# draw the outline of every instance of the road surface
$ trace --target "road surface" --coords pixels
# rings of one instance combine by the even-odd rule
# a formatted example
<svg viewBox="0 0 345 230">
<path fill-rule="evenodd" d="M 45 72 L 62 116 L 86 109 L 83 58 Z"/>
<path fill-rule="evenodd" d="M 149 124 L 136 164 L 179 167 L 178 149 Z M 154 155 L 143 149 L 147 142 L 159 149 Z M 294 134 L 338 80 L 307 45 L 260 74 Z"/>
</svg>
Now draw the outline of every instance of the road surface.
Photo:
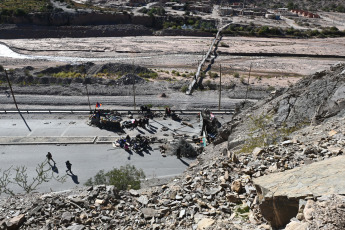
<svg viewBox="0 0 345 230">
<path fill-rule="evenodd" d="M 66 182 L 61 184 L 55 180 L 52 180 L 39 186 L 38 191 L 43 192 L 56 191 L 60 191 L 82 186 L 89 178 L 94 176 L 100 170 L 110 171 L 113 168 L 119 168 L 124 165 L 130 164 L 142 169 L 145 173 L 147 178 L 171 177 L 176 176 L 182 173 L 192 161 L 187 159 L 180 160 L 173 156 L 162 157 L 158 149 L 158 144 L 152 146 L 154 150 L 147 153 L 140 154 L 134 153 L 130 154 L 119 148 L 115 149 L 110 145 L 100 145 L 92 144 L 88 145 L 59 145 L 28 145 L 24 146 L 12 145 L 1 146 L 0 155 L 0 169 L 4 170 L 12 166 L 26 166 L 29 180 L 35 176 L 35 167 L 45 160 L 47 152 L 51 152 L 56 163 L 58 172 L 53 175 L 66 175 L 66 167 L 65 163 L 68 159 L 72 165 L 72 171 L 75 175 L 74 180 L 68 175 Z M 23 191 L 18 187 L 12 187 L 17 194 Z M 45 168 L 49 168 L 48 164 Z"/>
<path fill-rule="evenodd" d="M 173 140 L 172 133 L 192 136 L 200 134 L 200 128 L 199 123 L 195 115 L 183 115 L 183 117 L 188 118 L 190 124 L 193 124 L 193 128 L 170 119 L 156 118 L 150 121 L 150 127 L 146 130 L 141 128 L 132 130 L 125 129 L 126 133 L 118 133 L 101 129 L 87 125 L 88 115 L 60 114 L 23 114 L 32 131 L 30 133 L 18 114 L 2 114 L 0 118 L 0 169 L 5 170 L 12 166 L 26 166 L 29 179 L 35 176 L 35 167 L 45 160 L 48 151 L 52 153 L 53 157 L 57 164 L 58 172 L 53 175 L 66 175 L 66 168 L 65 163 L 68 159 L 72 164 L 72 170 L 76 177 L 68 177 L 66 182 L 62 184 L 54 180 L 48 182 L 39 186 L 38 192 L 60 191 L 82 186 L 89 178 L 94 176 L 99 170 L 103 170 L 107 171 L 128 164 L 130 164 L 142 169 L 145 173 L 147 178 L 163 178 L 177 176 L 183 172 L 193 160 L 185 159 L 180 160 L 173 156 L 163 157 L 158 149 L 160 144 L 156 143 L 151 145 L 152 150 L 140 154 L 133 152 L 131 154 L 120 148 L 114 148 L 111 143 L 118 137 L 127 135 L 134 136 L 140 133 L 146 136 L 155 136 L 160 139 Z M 77 141 L 68 144 L 52 144 L 47 141 L 53 138 L 57 140 L 63 138 Z M 101 144 L 89 144 L 85 143 L 77 144 L 81 141 L 86 139 L 107 139 L 108 141 Z M 224 115 L 218 118 L 223 122 L 230 119 L 230 115 Z M 19 187 L 13 187 L 16 192 L 23 192 Z M 167 132 L 162 130 L 163 126 L 168 128 Z M 125 121 L 128 118 L 122 117 Z M 26 141 L 31 143 L 22 143 Z"/>
</svg>

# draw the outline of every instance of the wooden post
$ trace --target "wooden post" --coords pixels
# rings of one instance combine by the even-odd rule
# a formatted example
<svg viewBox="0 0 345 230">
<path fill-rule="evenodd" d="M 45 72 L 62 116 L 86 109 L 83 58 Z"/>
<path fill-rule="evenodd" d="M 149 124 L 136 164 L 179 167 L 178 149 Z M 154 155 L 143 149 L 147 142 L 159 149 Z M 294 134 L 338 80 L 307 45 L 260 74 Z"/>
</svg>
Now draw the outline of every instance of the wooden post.
<svg viewBox="0 0 345 230">
<path fill-rule="evenodd" d="M 88 101 L 90 112 L 92 111 L 91 108 L 91 104 L 90 103 L 88 90 L 87 83 L 85 83 L 87 96 L 88 97 Z M 85 80 L 86 74 L 84 74 L 84 82 Z"/>
<path fill-rule="evenodd" d="M 11 93 L 16 107 L 19 114 L 23 120 L 25 124 L 30 132 L 32 131 L 28 125 L 26 121 L 22 115 L 18 107 L 14 94 L 10 81 L 8 75 L 7 71 L 0 65 L 0 72 L 2 69 L 5 73 L 8 83 L 8 84 L 10 88 Z"/>
<path fill-rule="evenodd" d="M 222 87 L 221 78 L 221 63 L 220 66 L 220 76 L 219 91 L 219 102 L 218 109 L 220 112 L 221 102 L 221 85 Z"/>
</svg>

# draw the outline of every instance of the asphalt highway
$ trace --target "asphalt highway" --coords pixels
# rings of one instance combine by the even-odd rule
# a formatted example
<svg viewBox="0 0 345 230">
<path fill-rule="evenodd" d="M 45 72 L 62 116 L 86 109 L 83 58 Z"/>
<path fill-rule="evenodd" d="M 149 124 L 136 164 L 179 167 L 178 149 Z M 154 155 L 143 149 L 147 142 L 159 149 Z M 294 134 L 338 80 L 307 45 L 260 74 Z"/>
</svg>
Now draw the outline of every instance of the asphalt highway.
<svg viewBox="0 0 345 230">
<path fill-rule="evenodd" d="M 128 164 L 130 164 L 142 169 L 145 173 L 147 179 L 156 178 L 164 178 L 177 176 L 183 172 L 193 160 L 187 159 L 180 160 L 173 156 L 169 156 L 163 157 L 159 150 L 159 143 L 151 144 L 152 150 L 139 154 L 134 152 L 129 153 L 120 148 L 114 148 L 111 142 L 116 140 L 118 137 L 127 135 L 134 136 L 140 133 L 145 136 L 152 136 L 169 141 L 173 140 L 173 133 L 176 135 L 187 135 L 191 136 L 200 134 L 200 127 L 196 115 L 183 115 L 193 127 L 186 126 L 170 119 L 156 118 L 150 121 L 150 126 L 146 129 L 125 130 L 126 133 L 118 133 L 87 125 L 88 115 L 58 114 L 23 114 L 32 132 L 29 131 L 18 114 L 1 114 L 0 119 L 0 169 L 3 171 L 10 167 L 23 166 L 27 167 L 27 173 L 29 180 L 35 175 L 35 167 L 46 159 L 47 151 L 51 152 L 55 161 L 58 172 L 52 174 L 61 176 L 66 175 L 66 167 L 65 163 L 68 159 L 72 164 L 72 171 L 76 177 L 68 176 L 66 182 L 62 184 L 54 180 L 52 180 L 39 186 L 38 191 L 43 192 L 67 190 L 76 187 L 82 186 L 89 178 L 94 176 L 98 171 L 103 169 L 106 171 Z M 107 140 L 101 144 L 96 141 L 90 144 L 82 143 L 85 140 L 103 140 Z M 58 141 L 63 139 L 64 142 L 70 140 L 69 144 L 61 143 L 48 143 L 52 140 Z M 230 117 L 230 114 L 225 117 L 218 117 L 223 122 Z M 18 193 L 23 191 L 18 187 L 13 187 L 14 191 Z M 168 127 L 166 131 L 162 130 L 162 127 Z M 123 117 L 124 121 L 129 118 Z M 46 168 L 51 168 L 47 164 Z"/>
</svg>

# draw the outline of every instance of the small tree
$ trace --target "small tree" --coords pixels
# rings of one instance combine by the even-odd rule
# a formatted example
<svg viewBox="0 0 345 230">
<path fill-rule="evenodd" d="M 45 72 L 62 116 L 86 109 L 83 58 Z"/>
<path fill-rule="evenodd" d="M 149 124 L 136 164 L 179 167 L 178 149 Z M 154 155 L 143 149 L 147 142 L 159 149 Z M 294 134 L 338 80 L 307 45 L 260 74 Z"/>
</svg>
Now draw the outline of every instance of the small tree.
<svg viewBox="0 0 345 230">
<path fill-rule="evenodd" d="M 53 172 L 50 166 L 48 166 L 48 162 L 47 160 L 37 165 L 36 170 L 36 174 L 31 180 L 28 178 L 27 167 L 25 166 L 21 166 L 11 167 L 5 170 L 0 170 L 0 181 L 0 195 L 3 193 L 9 195 L 15 195 L 15 192 L 11 189 L 12 185 L 20 187 L 26 193 L 30 193 L 37 190 L 38 186 L 53 179 L 61 183 L 64 183 L 66 179 L 66 175 L 61 177 L 55 177 Z M 13 176 L 13 170 L 16 173 Z"/>
<path fill-rule="evenodd" d="M 127 190 L 129 187 L 133 189 L 140 189 L 140 183 L 141 185 L 140 179 L 145 179 L 145 175 L 142 169 L 138 169 L 134 166 L 128 164 L 124 166 L 121 166 L 119 170 L 115 168 L 105 173 L 104 170 L 100 170 L 94 177 L 94 179 L 90 178 L 89 178 L 85 184 L 86 185 L 88 186 L 104 184 L 107 185 L 114 185 L 117 189 L 122 190 Z"/>
</svg>

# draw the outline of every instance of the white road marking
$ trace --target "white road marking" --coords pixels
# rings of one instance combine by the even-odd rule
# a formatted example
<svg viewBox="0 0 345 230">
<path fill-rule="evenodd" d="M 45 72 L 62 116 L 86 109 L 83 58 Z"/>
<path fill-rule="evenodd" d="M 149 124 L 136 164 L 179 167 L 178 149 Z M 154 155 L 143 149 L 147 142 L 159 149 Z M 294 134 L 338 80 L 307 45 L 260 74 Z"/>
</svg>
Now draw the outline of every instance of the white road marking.
<svg viewBox="0 0 345 230">
<path fill-rule="evenodd" d="M 60 136 L 62 136 L 60 137 L 64 136 L 69 129 L 70 127 L 70 125 L 68 125 L 68 127 L 64 130 Z"/>
</svg>

